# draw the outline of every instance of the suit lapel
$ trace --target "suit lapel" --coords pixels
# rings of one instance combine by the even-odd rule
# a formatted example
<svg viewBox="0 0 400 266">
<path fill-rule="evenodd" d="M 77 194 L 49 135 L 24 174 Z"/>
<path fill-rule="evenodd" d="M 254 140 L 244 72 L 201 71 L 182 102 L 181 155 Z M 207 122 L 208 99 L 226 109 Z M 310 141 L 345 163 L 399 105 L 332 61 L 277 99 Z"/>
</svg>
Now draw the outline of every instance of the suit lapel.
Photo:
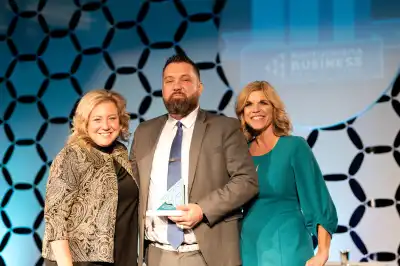
<svg viewBox="0 0 400 266">
<path fill-rule="evenodd" d="M 194 126 L 189 155 L 189 164 L 188 187 L 188 195 L 191 195 L 190 194 L 194 180 L 197 165 L 198 159 L 200 152 L 202 143 L 206 129 L 207 125 L 205 122 L 206 116 L 206 112 L 200 109 Z"/>
<path fill-rule="evenodd" d="M 148 139 L 149 146 L 142 147 L 150 150 L 147 152 L 142 150 L 142 152 L 147 154 L 143 158 L 138 161 L 138 166 L 140 170 L 140 188 L 142 192 L 141 195 L 142 195 L 141 200 L 145 205 L 144 205 L 147 210 L 147 205 L 149 190 L 150 177 L 152 166 L 155 150 L 164 125 L 168 117 L 165 115 L 154 121 L 154 124 L 148 132 L 143 132 L 144 135 L 142 139 Z"/>
</svg>

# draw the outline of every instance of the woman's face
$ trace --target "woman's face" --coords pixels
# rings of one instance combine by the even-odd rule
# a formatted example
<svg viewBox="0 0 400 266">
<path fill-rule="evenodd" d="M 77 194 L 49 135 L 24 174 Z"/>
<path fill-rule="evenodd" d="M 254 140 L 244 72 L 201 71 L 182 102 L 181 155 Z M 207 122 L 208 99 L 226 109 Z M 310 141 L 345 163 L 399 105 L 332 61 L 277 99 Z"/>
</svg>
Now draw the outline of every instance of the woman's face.
<svg viewBox="0 0 400 266">
<path fill-rule="evenodd" d="M 106 147 L 111 145 L 116 139 L 119 136 L 121 128 L 119 118 L 117 106 L 112 102 L 108 101 L 99 104 L 94 108 L 90 114 L 87 128 L 89 136 L 95 144 L 102 147 Z"/>
<path fill-rule="evenodd" d="M 249 96 L 245 105 L 244 111 L 243 113 L 245 122 L 253 129 L 257 131 L 266 129 L 271 123 L 272 107 L 268 100 L 262 91 L 253 91 Z"/>
</svg>

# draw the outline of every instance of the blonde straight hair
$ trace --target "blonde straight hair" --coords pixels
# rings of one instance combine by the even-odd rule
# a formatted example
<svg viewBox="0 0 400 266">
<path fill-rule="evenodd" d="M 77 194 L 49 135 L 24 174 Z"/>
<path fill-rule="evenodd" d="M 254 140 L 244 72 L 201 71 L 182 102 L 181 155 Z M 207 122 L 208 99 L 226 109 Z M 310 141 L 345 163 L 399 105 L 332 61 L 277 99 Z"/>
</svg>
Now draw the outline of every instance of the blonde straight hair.
<svg viewBox="0 0 400 266">
<path fill-rule="evenodd" d="M 247 84 L 242 90 L 239 94 L 237 98 L 235 110 L 237 117 L 241 123 L 241 130 L 245 136 L 248 142 L 249 141 L 253 140 L 255 136 L 251 133 L 250 126 L 245 123 L 244 116 L 244 109 L 248 100 L 249 96 L 252 92 L 259 91 L 263 92 L 263 93 L 272 107 L 272 118 L 271 116 L 272 123 L 271 123 L 273 131 L 276 136 L 283 136 L 290 135 L 292 129 L 292 125 L 290 120 L 285 110 L 285 106 L 277 93 L 273 87 L 266 81 L 255 81 Z"/>
</svg>

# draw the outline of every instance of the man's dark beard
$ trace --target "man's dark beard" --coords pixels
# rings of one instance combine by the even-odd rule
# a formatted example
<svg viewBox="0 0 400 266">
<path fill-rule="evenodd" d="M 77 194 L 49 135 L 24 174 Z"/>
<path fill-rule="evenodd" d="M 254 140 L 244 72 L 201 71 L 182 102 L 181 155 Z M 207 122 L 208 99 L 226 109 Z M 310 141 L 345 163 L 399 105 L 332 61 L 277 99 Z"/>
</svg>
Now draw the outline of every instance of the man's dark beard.
<svg viewBox="0 0 400 266">
<path fill-rule="evenodd" d="M 186 116 L 194 110 L 198 106 L 199 100 L 199 96 L 195 93 L 187 98 L 186 94 L 183 98 L 173 98 L 174 94 L 171 95 L 168 100 L 164 99 L 164 103 L 167 110 L 169 114 L 178 115 L 182 117 Z"/>
</svg>

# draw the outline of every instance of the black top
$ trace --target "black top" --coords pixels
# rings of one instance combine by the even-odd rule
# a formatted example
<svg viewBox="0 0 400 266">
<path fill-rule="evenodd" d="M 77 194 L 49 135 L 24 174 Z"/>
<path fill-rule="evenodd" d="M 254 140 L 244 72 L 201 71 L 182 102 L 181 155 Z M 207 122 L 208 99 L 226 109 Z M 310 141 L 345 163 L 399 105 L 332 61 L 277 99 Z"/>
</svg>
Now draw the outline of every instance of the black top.
<svg viewBox="0 0 400 266">
<path fill-rule="evenodd" d="M 137 246 L 138 240 L 136 235 L 138 222 L 138 216 L 137 212 L 139 192 L 136 183 L 126 170 L 116 161 L 114 159 L 114 166 L 117 177 L 118 187 L 118 198 L 117 213 L 115 229 L 114 244 L 114 266 L 131 266 L 132 264 L 136 264 L 137 252 Z M 95 147 L 104 152 L 111 153 L 114 145 L 107 147 Z"/>
<path fill-rule="evenodd" d="M 136 234 L 138 222 L 138 216 L 137 212 L 139 192 L 134 180 L 123 167 L 122 167 L 114 160 L 114 164 L 118 180 L 118 199 L 117 214 L 115 230 L 115 245 L 114 250 L 115 266 L 126 266 L 136 264 L 138 239 Z"/>
</svg>

